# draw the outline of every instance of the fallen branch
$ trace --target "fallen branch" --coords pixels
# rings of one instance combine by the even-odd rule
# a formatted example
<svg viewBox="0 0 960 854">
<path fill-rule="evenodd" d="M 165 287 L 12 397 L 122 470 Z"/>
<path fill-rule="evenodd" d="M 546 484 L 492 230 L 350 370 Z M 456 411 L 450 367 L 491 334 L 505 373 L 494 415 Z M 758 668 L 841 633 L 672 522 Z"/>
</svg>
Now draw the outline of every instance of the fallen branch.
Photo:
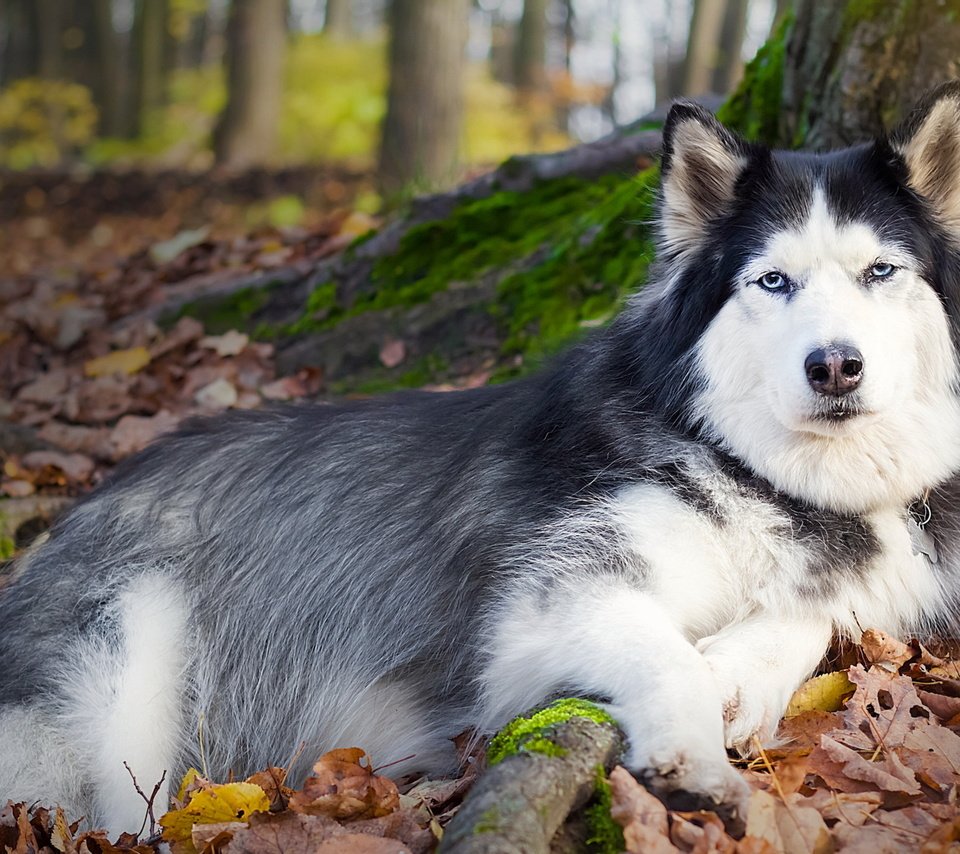
<svg viewBox="0 0 960 854">
<path fill-rule="evenodd" d="M 544 854 L 551 850 L 551 843 L 569 815 L 586 804 L 596 791 L 598 768 L 609 769 L 623 747 L 621 737 L 615 726 L 578 717 L 571 718 L 552 727 L 549 739 L 556 749 L 547 753 L 522 751 L 506 758 L 482 775 L 445 831 L 440 847 L 441 854 Z"/>
</svg>

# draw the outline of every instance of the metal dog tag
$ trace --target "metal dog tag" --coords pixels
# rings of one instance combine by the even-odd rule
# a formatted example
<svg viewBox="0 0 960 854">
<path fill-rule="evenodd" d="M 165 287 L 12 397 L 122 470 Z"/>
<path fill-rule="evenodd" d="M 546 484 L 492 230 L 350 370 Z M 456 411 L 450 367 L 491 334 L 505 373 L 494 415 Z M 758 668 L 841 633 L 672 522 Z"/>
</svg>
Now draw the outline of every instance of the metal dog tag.
<svg viewBox="0 0 960 854">
<path fill-rule="evenodd" d="M 938 564 L 938 555 L 934 539 L 911 515 L 908 517 L 907 526 L 911 541 L 913 554 L 923 554 L 934 564 Z"/>
</svg>

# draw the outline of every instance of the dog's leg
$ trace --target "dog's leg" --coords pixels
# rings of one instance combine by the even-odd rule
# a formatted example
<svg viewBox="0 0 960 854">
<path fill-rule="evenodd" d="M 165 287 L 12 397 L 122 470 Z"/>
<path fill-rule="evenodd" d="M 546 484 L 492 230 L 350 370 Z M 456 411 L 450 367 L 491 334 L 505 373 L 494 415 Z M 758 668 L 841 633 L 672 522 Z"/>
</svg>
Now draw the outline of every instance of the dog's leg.
<svg viewBox="0 0 960 854">
<path fill-rule="evenodd" d="M 181 705 L 186 623 L 186 603 L 175 582 L 159 573 L 139 577 L 120 594 L 112 607 L 116 627 L 106 636 L 79 648 L 79 667 L 68 686 L 65 712 L 73 739 L 86 746 L 85 759 L 94 790 L 95 822 L 104 824 L 111 834 L 139 831 L 146 820 L 147 804 L 137 792 L 131 774 L 148 797 L 162 778 L 153 806 L 156 818 L 167 811 L 174 764 L 181 744 Z"/>
<path fill-rule="evenodd" d="M 561 589 L 541 605 L 533 596 L 515 599 L 509 617 L 500 625 L 484 680 L 488 723 L 498 724 L 558 691 L 609 696 L 609 708 L 629 739 L 628 766 L 661 791 L 683 790 L 741 809 L 748 794 L 747 786 L 729 764 L 724 746 L 721 698 L 711 670 L 692 644 L 679 632 L 655 598 L 628 585 L 611 580 Z"/>
<path fill-rule="evenodd" d="M 814 669 L 825 653 L 830 640 L 832 627 L 829 620 L 813 618 L 801 619 L 766 613 L 756 615 L 701 640 L 697 645 L 714 674 L 722 696 L 726 745 L 745 755 L 754 753 L 758 744 L 770 743 L 793 692 Z"/>
</svg>

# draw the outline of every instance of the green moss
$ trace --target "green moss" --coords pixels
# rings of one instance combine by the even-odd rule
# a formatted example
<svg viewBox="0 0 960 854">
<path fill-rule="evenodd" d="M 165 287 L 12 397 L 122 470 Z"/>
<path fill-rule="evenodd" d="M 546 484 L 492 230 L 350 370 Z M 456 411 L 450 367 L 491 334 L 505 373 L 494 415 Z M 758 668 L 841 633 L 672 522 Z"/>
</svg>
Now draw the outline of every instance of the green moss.
<svg viewBox="0 0 960 854">
<path fill-rule="evenodd" d="M 208 334 L 222 334 L 232 329 L 243 330 L 251 328 L 251 321 L 256 312 L 263 308 L 269 300 L 271 285 L 261 287 L 253 287 L 245 288 L 227 296 L 202 298 L 183 306 L 169 321 L 174 321 L 184 316 L 194 317 L 202 322 Z M 262 324 L 256 328 L 262 337 L 266 337 L 267 327 Z"/>
<path fill-rule="evenodd" d="M 786 14 L 769 40 L 764 44 L 746 67 L 742 81 L 734 93 L 717 112 L 717 116 L 723 123 L 748 139 L 772 146 L 782 145 L 785 141 L 780 138 L 780 116 L 787 40 L 794 21 L 794 16 L 792 12 Z"/>
<path fill-rule="evenodd" d="M 587 842 L 588 850 L 597 854 L 618 854 L 626 849 L 622 828 L 611 817 L 612 797 L 612 790 L 603 766 L 598 766 L 596 770 L 596 787 L 594 797 L 584 812 L 588 830 Z"/>
<path fill-rule="evenodd" d="M 6 535 L 0 535 L 0 561 L 4 561 L 12 558 L 17 550 L 15 541 L 13 537 Z"/>
<path fill-rule="evenodd" d="M 497 807 L 493 806 L 481 814 L 473 829 L 473 833 L 478 834 L 500 831 L 500 818 Z"/>
<path fill-rule="evenodd" d="M 586 327 L 601 323 L 614 314 L 626 296 L 642 284 L 654 255 L 653 239 L 648 224 L 652 217 L 660 170 L 654 166 L 635 177 L 609 184 L 603 198 L 591 204 L 585 200 L 574 227 L 555 233 L 548 252 L 539 264 L 507 276 L 500 283 L 496 302 L 492 310 L 505 326 L 504 355 L 524 354 L 526 367 L 536 366 L 543 356 L 554 352 L 574 338 Z"/>
<path fill-rule="evenodd" d="M 597 705 L 585 700 L 573 698 L 557 701 L 527 717 L 516 718 L 504 727 L 491 741 L 487 751 L 487 761 L 492 766 L 517 753 L 531 751 L 556 756 L 563 749 L 551 741 L 550 733 L 556 725 L 576 717 L 586 718 L 598 723 L 616 724 L 612 717 Z M 545 742 L 552 746 L 546 747 Z"/>
</svg>

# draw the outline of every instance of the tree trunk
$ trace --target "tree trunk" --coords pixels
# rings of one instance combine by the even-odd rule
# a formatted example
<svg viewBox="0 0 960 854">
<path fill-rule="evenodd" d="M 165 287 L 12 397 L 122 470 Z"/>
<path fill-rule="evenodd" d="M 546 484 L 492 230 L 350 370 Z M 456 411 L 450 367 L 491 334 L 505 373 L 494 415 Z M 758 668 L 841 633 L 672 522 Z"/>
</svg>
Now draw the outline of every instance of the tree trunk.
<svg viewBox="0 0 960 854">
<path fill-rule="evenodd" d="M 379 184 L 383 193 L 394 193 L 411 184 L 440 185 L 449 182 L 455 174 L 462 122 L 464 56 L 467 18 L 467 0 L 394 0 L 390 12 L 389 88 L 387 111 L 383 126 L 378 173 Z"/>
<path fill-rule="evenodd" d="M 748 0 L 728 0 L 721 32 L 716 65 L 713 76 L 712 87 L 714 92 L 723 94 L 731 92 L 742 75 L 744 65 L 742 57 L 743 44 L 747 26 Z"/>
<path fill-rule="evenodd" d="M 716 66 L 722 29 L 726 12 L 727 0 L 695 0 L 690 25 L 686 58 L 684 64 L 682 91 L 684 95 L 694 97 L 711 93 L 713 73 Z"/>
<path fill-rule="evenodd" d="M 48 79 L 59 79 L 63 72 L 63 48 L 62 44 L 63 28 L 63 0 L 36 0 L 38 27 L 38 56 L 37 69 L 39 76 Z"/>
<path fill-rule="evenodd" d="M 887 131 L 932 87 L 958 75 L 960 24 L 954 4 L 916 2 L 912 0 L 867 4 L 838 0 L 798 0 L 794 25 L 787 43 L 783 90 L 784 140 L 802 139 L 807 147 L 826 148 L 851 144 Z"/>
<path fill-rule="evenodd" d="M 233 169 L 244 168 L 265 163 L 275 154 L 280 107 L 286 34 L 286 0 L 233 0 L 227 30 L 227 68 L 228 100 L 214 134 L 215 159 L 218 165 Z"/>
<path fill-rule="evenodd" d="M 94 89 L 96 99 L 100 112 L 100 134 L 114 136 L 122 135 L 123 130 L 121 119 L 121 79 L 118 60 L 119 48 L 117 36 L 113 26 L 111 0 L 92 0 L 92 17 L 94 22 L 96 55 L 96 79 Z"/>
<path fill-rule="evenodd" d="M 165 101 L 166 73 L 164 59 L 166 35 L 167 0 L 137 0 L 133 29 L 133 52 L 135 84 L 132 109 L 128 112 L 127 135 L 133 137 L 143 135 L 152 117 Z"/>
<path fill-rule="evenodd" d="M 323 32 L 337 39 L 348 39 L 354 35 L 352 0 L 327 0 L 324 21 Z"/>
<path fill-rule="evenodd" d="M 534 91 L 543 89 L 546 84 L 546 63 L 547 13 L 548 0 L 524 0 L 522 15 L 518 25 L 514 58 L 514 82 L 522 90 Z"/>
</svg>

